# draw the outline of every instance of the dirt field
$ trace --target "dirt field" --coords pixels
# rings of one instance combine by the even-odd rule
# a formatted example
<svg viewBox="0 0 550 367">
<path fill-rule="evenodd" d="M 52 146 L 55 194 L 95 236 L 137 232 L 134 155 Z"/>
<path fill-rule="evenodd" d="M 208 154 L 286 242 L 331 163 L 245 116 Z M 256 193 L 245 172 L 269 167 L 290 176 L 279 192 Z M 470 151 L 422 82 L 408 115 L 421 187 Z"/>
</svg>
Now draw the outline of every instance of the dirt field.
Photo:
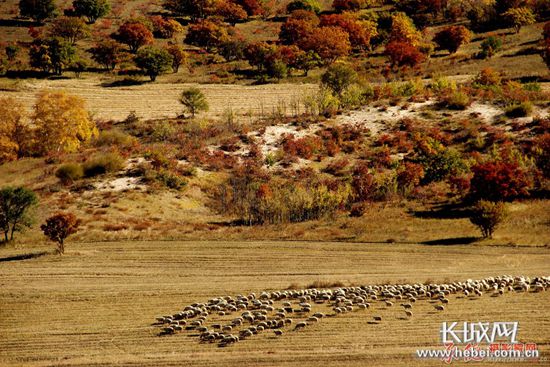
<svg viewBox="0 0 550 367">
<path fill-rule="evenodd" d="M 0 97 L 8 96 L 20 101 L 30 110 L 35 101 L 36 94 L 42 90 L 63 90 L 70 94 L 79 96 L 85 99 L 89 111 L 97 118 L 103 119 L 124 120 L 132 110 L 141 118 L 150 119 L 169 117 L 175 117 L 183 112 L 183 105 L 178 101 L 183 90 L 197 84 L 178 84 L 146 83 L 142 85 L 119 87 L 102 87 L 99 78 L 88 78 L 86 79 L 42 80 L 24 81 L 20 83 L 21 91 L 0 91 Z M 286 109 L 286 113 L 291 113 L 291 102 L 301 100 L 304 95 L 316 89 L 317 85 L 307 84 L 275 84 L 255 86 L 226 85 L 216 84 L 204 84 L 198 86 L 206 95 L 211 110 L 205 115 L 211 117 L 219 117 L 228 109 L 232 109 L 236 114 L 269 115 L 279 108 Z"/>
<path fill-rule="evenodd" d="M 550 293 L 506 294 L 500 297 L 485 296 L 474 301 L 452 297 L 446 311 L 435 314 L 433 306 L 424 302 L 414 306 L 414 318 L 404 321 L 397 309 L 374 305 L 374 310 L 359 311 L 321 320 L 318 324 L 298 332 L 288 332 L 277 340 L 265 333 L 223 349 L 211 344 L 199 344 L 196 337 L 188 338 L 189 332 L 167 337 L 157 337 L 158 328 L 150 326 L 156 316 L 175 312 L 188 304 L 219 296 L 286 288 L 293 283 L 303 287 L 315 281 L 339 281 L 366 284 L 403 281 L 414 282 L 475 279 L 481 277 L 504 274 L 548 275 L 550 252 L 547 247 L 532 248 L 465 246 L 439 246 L 297 242 L 251 242 L 247 243 L 199 242 L 70 243 L 64 257 L 51 255 L 23 261 L 5 261 L 20 249 L 0 248 L 0 365 L 5 366 L 190 366 L 354 366 L 441 365 L 441 362 L 418 361 L 413 354 L 416 348 L 439 347 L 439 329 L 441 321 L 520 321 L 519 341 L 537 343 L 545 360 L 538 365 L 547 365 L 550 354 Z M 374 314 L 382 315 L 383 321 L 377 325 L 368 324 Z"/>
</svg>

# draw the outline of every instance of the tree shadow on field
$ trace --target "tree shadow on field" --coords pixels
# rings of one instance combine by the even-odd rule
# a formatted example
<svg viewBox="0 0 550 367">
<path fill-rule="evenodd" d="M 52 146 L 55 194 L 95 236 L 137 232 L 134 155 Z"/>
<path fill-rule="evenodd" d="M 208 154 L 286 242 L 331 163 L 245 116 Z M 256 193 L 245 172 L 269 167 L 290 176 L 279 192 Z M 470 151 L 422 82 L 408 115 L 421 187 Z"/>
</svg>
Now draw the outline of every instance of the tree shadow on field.
<svg viewBox="0 0 550 367">
<path fill-rule="evenodd" d="M 479 238 L 475 237 L 467 236 L 469 237 L 461 237 L 449 238 L 432 240 L 421 242 L 421 244 L 428 245 L 465 245 L 473 243 L 479 240 Z"/>
<path fill-rule="evenodd" d="M 32 27 L 37 27 L 43 24 L 40 23 L 35 21 L 22 19 L 0 19 L 0 27 L 21 27 L 25 28 Z"/>
<path fill-rule="evenodd" d="M 31 259 L 36 258 L 50 254 L 51 253 L 47 251 L 43 251 L 43 252 L 34 253 L 17 255 L 8 257 L 0 258 L 0 262 L 4 262 L 17 261 Z"/>
<path fill-rule="evenodd" d="M 411 211 L 411 214 L 416 217 L 420 218 L 431 219 L 455 219 L 468 218 L 471 214 L 471 210 L 469 207 L 468 203 L 460 203 L 458 204 L 443 204 L 437 205 L 428 210 Z"/>
<path fill-rule="evenodd" d="M 111 88 L 118 87 L 133 86 L 142 85 L 147 83 L 147 81 L 140 80 L 133 78 L 125 78 L 123 79 L 101 83 L 101 87 Z"/>
</svg>

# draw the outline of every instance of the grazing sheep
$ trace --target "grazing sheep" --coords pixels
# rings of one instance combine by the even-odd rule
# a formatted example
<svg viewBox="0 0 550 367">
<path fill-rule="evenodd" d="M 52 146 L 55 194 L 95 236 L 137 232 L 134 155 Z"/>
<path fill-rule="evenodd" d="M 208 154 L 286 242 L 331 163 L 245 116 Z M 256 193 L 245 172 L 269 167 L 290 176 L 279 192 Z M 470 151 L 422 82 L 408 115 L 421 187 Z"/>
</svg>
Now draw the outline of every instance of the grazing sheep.
<svg viewBox="0 0 550 367">
<path fill-rule="evenodd" d="M 273 331 L 275 332 L 274 333 L 276 337 L 280 337 L 283 333 L 281 330 L 277 329 Z"/>
<path fill-rule="evenodd" d="M 228 332 L 232 331 L 233 327 L 229 325 L 225 325 L 227 326 L 223 326 L 222 331 L 224 332 Z"/>
<path fill-rule="evenodd" d="M 404 303 L 400 305 L 403 307 L 405 308 L 403 309 L 412 309 L 412 304 L 410 303 Z"/>
<path fill-rule="evenodd" d="M 389 307 L 393 306 L 393 302 L 386 300 L 385 303 L 387 307 Z"/>
<path fill-rule="evenodd" d="M 296 330 L 305 328 L 307 325 L 307 323 L 305 322 L 299 322 L 301 323 L 297 323 L 294 329 L 296 332 Z"/>
<path fill-rule="evenodd" d="M 379 316 L 373 316 L 373 320 L 375 321 L 379 321 L 378 322 L 382 320 L 383 319 Z"/>
<path fill-rule="evenodd" d="M 442 305 L 437 305 L 436 304 L 435 309 L 439 311 L 442 311 L 446 308 Z"/>
<path fill-rule="evenodd" d="M 312 316 L 313 317 L 310 317 L 305 321 L 310 322 L 317 322 L 320 320 L 316 317 Z"/>
<path fill-rule="evenodd" d="M 405 312 L 406 316 L 410 318 L 411 317 L 413 316 L 413 312 L 409 310 L 406 310 Z"/>
</svg>

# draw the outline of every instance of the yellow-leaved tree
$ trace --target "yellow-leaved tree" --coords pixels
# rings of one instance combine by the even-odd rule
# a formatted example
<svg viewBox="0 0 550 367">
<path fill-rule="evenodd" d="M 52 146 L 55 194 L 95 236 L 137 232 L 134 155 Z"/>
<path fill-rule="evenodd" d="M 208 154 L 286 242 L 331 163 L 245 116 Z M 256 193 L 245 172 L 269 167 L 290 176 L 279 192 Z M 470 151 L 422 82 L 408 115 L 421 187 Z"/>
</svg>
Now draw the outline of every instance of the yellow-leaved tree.
<svg viewBox="0 0 550 367">
<path fill-rule="evenodd" d="M 16 160 L 20 154 L 22 147 L 20 144 L 23 137 L 23 130 L 25 130 L 24 121 L 24 109 L 21 104 L 14 99 L 5 97 L 7 98 L 0 98 L 0 164 L 9 161 Z"/>
<path fill-rule="evenodd" d="M 89 141 L 93 137 L 97 136 L 98 132 L 96 127 L 85 107 L 85 101 L 81 98 L 77 96 L 69 95 L 62 91 L 57 91 L 53 92 L 42 92 L 38 94 L 37 101 L 34 107 L 33 121 L 36 133 L 40 140 L 38 148 L 38 153 L 43 154 L 50 152 L 72 152 L 77 151 L 82 143 Z"/>
</svg>

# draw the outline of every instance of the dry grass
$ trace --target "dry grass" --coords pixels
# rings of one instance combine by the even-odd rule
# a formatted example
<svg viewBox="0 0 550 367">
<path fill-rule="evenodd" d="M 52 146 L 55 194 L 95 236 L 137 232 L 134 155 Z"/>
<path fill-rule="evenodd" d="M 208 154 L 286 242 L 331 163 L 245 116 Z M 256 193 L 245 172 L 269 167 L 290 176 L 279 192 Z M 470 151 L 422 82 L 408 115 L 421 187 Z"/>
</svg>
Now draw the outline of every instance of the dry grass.
<svg viewBox="0 0 550 367">
<path fill-rule="evenodd" d="M 538 344 L 543 356 L 549 353 L 550 332 L 549 293 L 527 294 L 507 294 L 500 298 L 486 297 L 473 301 L 452 298 L 445 312 L 435 314 L 428 303 L 415 305 L 413 320 L 401 320 L 402 315 L 393 308 L 387 309 L 377 305 L 374 310 L 355 312 L 327 319 L 301 332 L 289 332 L 277 340 L 263 334 L 228 348 L 199 344 L 196 338 L 188 338 L 184 334 L 168 337 L 157 337 L 158 328 L 151 326 L 154 316 L 174 312 L 187 304 L 217 296 L 284 288 L 293 282 L 303 287 L 316 281 L 320 284 L 339 282 L 361 284 L 404 281 L 418 282 L 468 279 L 506 273 L 511 274 L 541 275 L 547 273 L 550 254 L 547 248 L 503 248 L 472 246 L 375 245 L 371 244 L 250 242 L 129 242 L 125 243 L 69 243 L 66 256 L 44 256 L 31 260 L 4 262 L 0 267 L 0 363 L 4 366 L 44 366 L 48 365 L 83 366 L 129 365 L 150 366 L 188 365 L 197 366 L 288 366 L 329 364 L 335 366 L 362 366 L 431 365 L 414 359 L 414 349 L 438 347 L 440 322 L 454 320 L 481 321 L 516 320 L 520 322 L 520 340 Z M 384 319 L 379 325 L 368 324 L 374 312 Z M 0 249 L 0 257 L 12 256 L 14 249 Z"/>
<path fill-rule="evenodd" d="M 179 98 L 183 89 L 197 85 L 185 84 L 163 84 L 159 83 L 122 87 L 101 87 L 99 79 L 95 77 L 85 79 L 39 80 L 25 82 L 25 89 L 18 92 L 0 91 L 0 97 L 10 96 L 21 102 L 30 111 L 35 101 L 36 94 L 41 90 L 63 90 L 70 94 L 76 95 L 85 99 L 88 109 L 96 118 L 108 120 L 124 120 L 132 110 L 141 118 L 152 119 L 167 117 L 174 117 L 183 113 L 183 106 L 179 102 Z M 281 84 L 252 86 L 207 84 L 198 86 L 205 94 L 210 106 L 210 111 L 205 115 L 211 117 L 220 117 L 230 107 L 235 113 L 243 115 L 249 114 L 269 116 L 282 105 L 288 108 L 287 112 L 291 113 L 290 107 L 292 100 L 301 99 L 304 94 L 316 89 L 316 85 Z"/>
</svg>

